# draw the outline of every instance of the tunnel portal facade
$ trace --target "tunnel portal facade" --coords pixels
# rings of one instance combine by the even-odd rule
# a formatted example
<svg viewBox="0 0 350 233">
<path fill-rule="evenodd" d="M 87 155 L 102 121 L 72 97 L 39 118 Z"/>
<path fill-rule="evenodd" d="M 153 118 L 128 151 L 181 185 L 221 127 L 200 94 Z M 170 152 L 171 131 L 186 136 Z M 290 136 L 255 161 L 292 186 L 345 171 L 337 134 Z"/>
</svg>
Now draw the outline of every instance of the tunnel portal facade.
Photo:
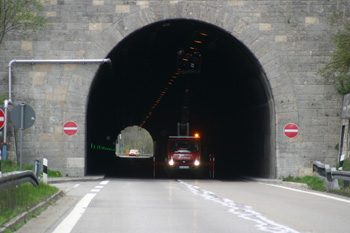
<svg viewBox="0 0 350 233">
<path fill-rule="evenodd" d="M 165 104 L 149 116 L 150 120 L 144 126 L 155 140 L 172 133 L 165 130 L 177 123 L 176 117 L 165 122 L 163 116 L 176 106 L 183 87 L 189 87 L 194 95 L 202 97 L 192 104 L 190 116 L 202 116 L 202 121 L 192 119 L 194 129 L 211 123 L 214 127 L 202 131 L 206 134 L 209 153 L 215 153 L 223 162 L 218 164 L 222 169 L 231 170 L 234 163 L 243 170 L 249 170 L 251 175 L 277 178 L 290 175 L 299 176 L 310 173 L 312 161 L 317 160 L 335 165 L 338 156 L 335 146 L 338 142 L 342 99 L 331 84 L 326 83 L 317 73 L 333 49 L 331 42 L 332 28 L 328 25 L 334 9 L 349 15 L 350 5 L 343 1 L 214 1 L 123 1 L 125 2 L 94 1 L 51 1 L 44 4 L 44 13 L 50 26 L 25 38 L 14 34 L 7 35 L 0 50 L 1 64 L 1 93 L 8 93 L 11 87 L 14 105 L 24 102 L 36 109 L 37 117 L 35 125 L 26 131 L 24 139 L 25 160 L 28 164 L 37 159 L 48 158 L 51 168 L 70 176 L 77 176 L 102 172 L 104 165 L 97 156 L 104 154 L 110 155 L 113 150 L 113 141 L 123 128 L 133 125 L 140 125 L 150 112 L 152 105 L 167 84 L 163 82 L 176 74 L 176 58 L 170 67 L 156 69 L 153 82 L 151 75 L 158 61 L 164 67 L 167 57 L 155 57 L 170 48 L 176 53 L 195 40 L 199 32 L 212 36 L 206 46 L 199 49 L 202 57 L 201 74 L 191 74 L 192 81 L 184 81 L 189 74 L 180 74 L 177 86 L 164 97 Z M 83 59 L 111 58 L 112 64 L 69 63 L 65 64 L 15 64 L 12 69 L 13 81 L 12 86 L 8 87 L 8 62 L 18 59 Z M 73 137 L 63 134 L 63 124 L 68 121 L 75 121 L 79 130 Z M 9 134 L 8 155 L 10 159 L 16 159 L 14 130 L 10 129 Z M 299 134 L 294 138 L 286 137 L 284 127 L 290 122 L 299 126 Z M 150 95 L 133 94 L 150 84 L 153 88 Z M 97 144 L 100 149 L 98 153 L 92 153 Z M 191 36 L 181 37 L 178 33 L 186 33 Z M 235 155 L 240 155 L 238 160 L 232 159 Z"/>
</svg>

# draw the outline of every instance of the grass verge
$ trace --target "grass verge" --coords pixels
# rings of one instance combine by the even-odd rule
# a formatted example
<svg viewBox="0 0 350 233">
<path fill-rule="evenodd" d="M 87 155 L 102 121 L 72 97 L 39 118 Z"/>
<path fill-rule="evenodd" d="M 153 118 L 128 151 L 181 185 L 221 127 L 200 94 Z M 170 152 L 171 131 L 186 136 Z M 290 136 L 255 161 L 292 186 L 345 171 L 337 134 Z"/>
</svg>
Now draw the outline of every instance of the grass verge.
<svg viewBox="0 0 350 233">
<path fill-rule="evenodd" d="M 19 163 L 15 163 L 11 161 L 7 160 L 5 161 L 1 161 L 1 168 L 3 173 L 11 172 L 15 171 L 19 171 L 20 169 L 20 165 Z M 58 171 L 48 170 L 48 177 L 62 177 L 62 175 L 60 171 Z M 33 170 L 34 165 L 32 164 L 27 164 L 23 165 L 23 170 Z M 42 171 L 41 174 L 42 176 Z"/>
<path fill-rule="evenodd" d="M 0 191 L 0 226 L 7 222 L 18 215 L 32 208 L 32 207 L 45 200 L 55 193 L 58 192 L 58 188 L 42 183 L 40 183 L 38 187 L 35 187 L 29 183 L 25 183 L 19 186 L 13 187 Z M 20 170 L 20 165 L 11 161 L 1 161 L 1 168 L 3 173 L 6 173 Z M 63 177 L 59 171 L 54 171 L 48 170 L 48 177 Z M 28 165 L 23 165 L 23 170 L 33 170 L 34 165 L 30 164 Z"/>
<path fill-rule="evenodd" d="M 283 181 L 295 182 L 299 183 L 303 183 L 307 184 L 310 189 L 320 191 L 325 191 L 326 189 L 325 185 L 324 184 L 323 180 L 317 177 L 313 176 L 297 177 L 295 178 L 291 176 L 290 176 L 286 178 L 283 178 Z"/>
<path fill-rule="evenodd" d="M 40 183 L 38 187 L 35 187 L 28 183 L 25 183 L 17 187 L 13 187 L 0 191 L 0 227 L 5 223 L 21 213 L 27 211 L 34 206 L 39 203 L 46 199 L 58 191 L 58 188 L 48 185 Z"/>
</svg>

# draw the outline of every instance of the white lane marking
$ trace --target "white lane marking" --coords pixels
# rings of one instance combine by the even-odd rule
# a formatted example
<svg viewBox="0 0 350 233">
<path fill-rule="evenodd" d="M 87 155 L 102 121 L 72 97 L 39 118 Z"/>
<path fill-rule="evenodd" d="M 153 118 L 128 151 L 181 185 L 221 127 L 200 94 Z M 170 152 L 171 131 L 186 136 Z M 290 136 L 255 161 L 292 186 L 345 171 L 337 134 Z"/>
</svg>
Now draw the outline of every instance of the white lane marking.
<svg viewBox="0 0 350 233">
<path fill-rule="evenodd" d="M 303 193 L 317 196 L 334 200 L 347 203 L 350 204 L 350 200 L 345 199 L 331 196 L 320 193 L 313 192 L 302 190 L 300 190 L 288 187 L 277 185 L 271 184 L 259 183 L 266 185 L 276 187 L 293 191 Z"/>
<path fill-rule="evenodd" d="M 73 186 L 73 188 L 77 188 L 81 185 L 79 184 L 77 184 Z"/>
<path fill-rule="evenodd" d="M 73 228 L 76 224 L 85 211 L 89 204 L 96 195 L 96 193 L 88 193 L 82 198 L 71 212 L 56 228 L 53 232 L 54 233 L 60 233 L 64 232 L 67 233 L 71 232 Z"/>
<path fill-rule="evenodd" d="M 96 195 L 104 186 L 101 185 L 106 185 L 110 182 L 108 181 L 101 181 L 99 186 L 95 186 L 95 188 L 90 191 L 94 193 L 87 193 L 78 203 L 67 217 L 57 226 L 53 232 L 54 233 L 62 233 L 62 232 L 66 233 L 70 233 L 85 211 L 92 200 Z M 73 186 L 76 188 L 81 184 L 77 184 Z"/>
<path fill-rule="evenodd" d="M 107 180 L 105 181 L 100 182 L 100 185 L 106 185 L 110 182 Z"/>
<path fill-rule="evenodd" d="M 237 204 L 233 201 L 229 199 L 225 199 L 217 196 L 212 192 L 200 189 L 198 186 L 191 185 L 183 181 L 179 180 L 177 181 L 186 186 L 191 192 L 204 198 L 220 204 L 229 208 L 228 212 L 232 213 L 241 218 L 255 222 L 258 229 L 265 232 L 278 233 L 299 233 L 296 231 L 286 226 L 277 223 L 263 216 L 258 212 L 255 211 L 249 206 L 241 204 Z"/>
</svg>

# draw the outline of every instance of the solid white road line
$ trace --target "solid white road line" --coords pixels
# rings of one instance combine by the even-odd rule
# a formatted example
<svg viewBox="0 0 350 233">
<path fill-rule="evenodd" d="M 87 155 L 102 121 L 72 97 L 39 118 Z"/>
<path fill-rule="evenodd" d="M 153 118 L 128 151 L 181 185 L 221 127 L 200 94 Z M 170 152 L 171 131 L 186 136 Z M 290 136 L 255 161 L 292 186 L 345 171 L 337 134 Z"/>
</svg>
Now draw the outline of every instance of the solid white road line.
<svg viewBox="0 0 350 233">
<path fill-rule="evenodd" d="M 317 196 L 334 200 L 350 204 L 350 200 L 342 198 L 332 196 L 320 193 L 313 192 L 301 190 L 288 187 L 277 185 L 271 184 L 259 183 L 266 185 L 280 188 L 285 189 L 292 191 L 308 194 Z"/>
<path fill-rule="evenodd" d="M 73 228 L 76 224 L 85 211 L 89 204 L 96 195 L 96 193 L 88 193 L 81 199 L 72 211 L 56 228 L 53 232 L 54 233 L 60 233 L 64 232 L 67 233 L 71 232 Z"/>
</svg>

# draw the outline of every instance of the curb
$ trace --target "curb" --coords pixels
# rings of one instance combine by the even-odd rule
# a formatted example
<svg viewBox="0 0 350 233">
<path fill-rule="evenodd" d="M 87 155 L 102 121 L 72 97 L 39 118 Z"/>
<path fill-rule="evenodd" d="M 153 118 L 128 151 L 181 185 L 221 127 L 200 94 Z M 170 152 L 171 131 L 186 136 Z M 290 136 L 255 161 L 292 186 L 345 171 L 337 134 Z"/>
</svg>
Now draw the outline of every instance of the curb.
<svg viewBox="0 0 350 233">
<path fill-rule="evenodd" d="M 69 182 L 77 182 L 94 181 L 100 181 L 104 179 L 106 177 L 102 176 L 85 176 L 83 177 L 67 177 L 49 178 L 48 180 L 48 184 L 62 183 Z"/>
<path fill-rule="evenodd" d="M 246 179 L 251 181 L 258 182 L 266 184 L 271 184 L 276 185 L 293 188 L 300 189 L 309 189 L 307 184 L 303 183 L 292 182 L 284 181 L 277 179 L 272 179 L 256 178 L 246 177 Z"/>
<path fill-rule="evenodd" d="M 21 222 L 27 220 L 25 219 L 29 219 L 32 214 L 36 212 L 41 208 L 42 208 L 50 203 L 50 202 L 55 201 L 65 194 L 64 193 L 62 190 L 59 190 L 59 191 L 55 193 L 46 199 L 30 209 L 30 210 L 24 212 L 18 215 L 9 221 L 5 223 L 4 223 L 2 227 L 0 227 L 0 233 L 2 233 L 6 231 L 7 229 L 11 229 Z"/>
</svg>

